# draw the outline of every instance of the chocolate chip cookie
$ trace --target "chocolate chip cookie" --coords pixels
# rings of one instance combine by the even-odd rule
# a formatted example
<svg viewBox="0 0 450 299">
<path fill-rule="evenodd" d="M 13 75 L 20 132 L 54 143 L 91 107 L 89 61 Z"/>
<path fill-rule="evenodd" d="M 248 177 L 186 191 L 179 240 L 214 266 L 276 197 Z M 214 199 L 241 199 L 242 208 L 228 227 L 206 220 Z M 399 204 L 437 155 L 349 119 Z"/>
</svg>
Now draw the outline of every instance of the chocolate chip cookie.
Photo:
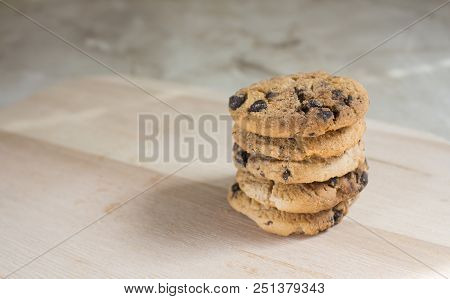
<svg viewBox="0 0 450 299">
<path fill-rule="evenodd" d="M 250 153 L 259 154 L 277 159 L 298 161 L 314 157 L 318 157 L 327 158 L 341 155 L 348 149 L 357 144 L 361 139 L 366 127 L 364 120 L 359 120 L 353 125 L 333 131 L 329 131 L 322 135 L 315 137 L 303 137 L 299 136 L 295 138 L 277 138 L 264 136 L 242 130 L 235 124 L 232 132 L 235 141 L 241 148 Z"/>
<path fill-rule="evenodd" d="M 243 192 L 249 197 L 255 200 L 266 208 L 272 207 L 284 212 L 295 213 L 316 213 L 321 211 L 330 209 L 339 203 L 355 197 L 361 192 L 368 183 L 367 168 L 367 164 L 364 162 L 356 169 L 341 177 L 335 177 L 323 182 L 317 182 L 306 184 L 288 184 L 278 183 L 255 176 L 243 169 L 239 169 L 236 176 L 236 180 Z"/>
<path fill-rule="evenodd" d="M 362 85 L 354 80 L 345 77 L 333 76 L 325 72 L 310 72 L 276 77 L 268 80 L 264 80 L 241 89 L 229 98 L 229 110 L 232 117 L 238 126 L 245 131 L 264 136 L 282 138 L 319 136 L 331 130 L 336 130 L 354 124 L 363 117 L 367 111 L 369 103 L 367 92 Z"/>
<path fill-rule="evenodd" d="M 327 181 L 331 178 L 342 176 L 358 167 L 365 160 L 364 149 L 364 145 L 362 141 L 353 147 L 347 150 L 340 156 L 328 158 L 315 158 L 299 161 L 290 161 L 278 160 L 270 157 L 249 153 L 242 149 L 236 143 L 233 147 L 233 157 L 236 167 L 245 169 L 255 176 L 258 177 L 280 183 L 293 184 L 319 182 Z"/>
<path fill-rule="evenodd" d="M 235 183 L 229 190 L 227 199 L 232 208 L 253 220 L 259 227 L 268 232 L 283 236 L 287 236 L 294 233 L 298 234 L 315 235 L 320 232 L 324 231 L 340 222 L 347 213 L 349 207 L 354 199 L 350 199 L 339 203 L 330 209 L 316 213 L 308 214 L 290 213 L 278 210 L 274 208 L 267 208 L 249 197 L 240 189 L 239 184 Z"/>
</svg>

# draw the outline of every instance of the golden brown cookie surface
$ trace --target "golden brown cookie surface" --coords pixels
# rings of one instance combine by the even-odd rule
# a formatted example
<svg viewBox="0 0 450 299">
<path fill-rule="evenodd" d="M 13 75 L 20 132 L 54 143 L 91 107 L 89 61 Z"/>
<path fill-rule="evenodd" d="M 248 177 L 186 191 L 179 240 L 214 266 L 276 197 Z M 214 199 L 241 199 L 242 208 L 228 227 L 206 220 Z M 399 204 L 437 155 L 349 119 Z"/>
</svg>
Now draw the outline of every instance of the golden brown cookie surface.
<svg viewBox="0 0 450 299">
<path fill-rule="evenodd" d="M 367 164 L 363 163 L 356 169 L 341 177 L 336 177 L 324 182 L 318 182 L 306 184 L 288 184 L 276 183 L 272 181 L 256 177 L 247 171 L 239 169 L 236 176 L 236 180 L 243 192 L 248 196 L 267 208 L 273 207 L 281 211 L 293 213 L 315 213 L 329 209 L 341 202 L 357 196 L 364 188 L 368 184 L 367 168 Z"/>
<path fill-rule="evenodd" d="M 319 182 L 327 181 L 331 178 L 342 176 L 358 167 L 365 160 L 364 149 L 364 144 L 361 142 L 346 151 L 340 156 L 328 158 L 317 158 L 300 161 L 286 161 L 249 153 L 242 149 L 236 144 L 233 148 L 233 154 L 234 164 L 239 168 L 244 168 L 255 176 L 280 183 L 293 184 Z"/>
<path fill-rule="evenodd" d="M 367 92 L 361 84 L 349 78 L 333 76 L 325 72 L 313 72 L 281 76 L 258 82 L 240 90 L 234 95 L 229 98 L 229 110 L 232 117 L 241 129 L 264 136 L 285 138 L 294 137 L 309 137 L 321 135 L 330 130 L 336 130 L 354 124 L 364 116 L 367 111 L 369 103 Z"/>
<path fill-rule="evenodd" d="M 253 220 L 259 227 L 268 232 L 283 236 L 287 236 L 291 234 L 299 234 L 314 235 L 326 230 L 340 222 L 347 213 L 349 206 L 353 200 L 345 201 L 338 204 L 331 209 L 312 214 L 299 214 L 280 211 L 274 208 L 266 208 L 262 205 L 249 197 L 242 191 L 236 182 L 229 190 L 227 199 L 232 208 Z"/>
<path fill-rule="evenodd" d="M 333 131 L 329 131 L 322 135 L 315 137 L 279 138 L 264 136 L 242 130 L 236 124 L 233 129 L 233 137 L 235 141 L 241 148 L 250 153 L 258 154 L 282 160 L 291 160 L 295 161 L 307 159 L 313 157 L 318 157 L 327 158 L 341 155 L 348 149 L 357 144 L 361 139 L 366 127 L 364 120 L 360 120 L 353 125 Z"/>
</svg>

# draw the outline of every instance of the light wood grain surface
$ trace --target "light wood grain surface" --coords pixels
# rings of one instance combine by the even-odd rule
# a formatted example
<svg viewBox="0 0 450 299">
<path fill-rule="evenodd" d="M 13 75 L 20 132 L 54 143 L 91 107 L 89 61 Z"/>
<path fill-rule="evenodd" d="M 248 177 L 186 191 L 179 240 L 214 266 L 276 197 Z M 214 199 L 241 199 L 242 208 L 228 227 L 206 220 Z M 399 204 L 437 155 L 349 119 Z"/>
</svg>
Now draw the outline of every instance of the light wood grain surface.
<svg viewBox="0 0 450 299">
<path fill-rule="evenodd" d="M 222 124 L 215 137 L 221 149 L 216 163 L 163 161 L 142 163 L 138 161 L 137 146 L 138 126 L 137 117 L 139 113 L 176 114 L 141 91 L 116 78 L 89 78 L 64 83 L 39 93 L 0 111 L 0 276 L 15 278 L 57 277 L 192 278 L 307 278 L 420 277 L 439 278 L 450 276 L 450 145 L 440 138 L 370 120 L 365 138 L 370 169 L 368 186 L 343 223 L 316 237 L 295 236 L 284 238 L 264 233 L 245 217 L 233 211 L 226 203 L 226 189 L 233 180 L 234 169 L 227 157 L 228 132 Z M 139 84 L 156 96 L 195 118 L 205 114 L 226 115 L 225 95 L 164 82 L 140 80 Z M 165 176 L 184 166 L 175 176 Z M 164 129 L 163 134 L 170 134 L 170 129 Z"/>
</svg>

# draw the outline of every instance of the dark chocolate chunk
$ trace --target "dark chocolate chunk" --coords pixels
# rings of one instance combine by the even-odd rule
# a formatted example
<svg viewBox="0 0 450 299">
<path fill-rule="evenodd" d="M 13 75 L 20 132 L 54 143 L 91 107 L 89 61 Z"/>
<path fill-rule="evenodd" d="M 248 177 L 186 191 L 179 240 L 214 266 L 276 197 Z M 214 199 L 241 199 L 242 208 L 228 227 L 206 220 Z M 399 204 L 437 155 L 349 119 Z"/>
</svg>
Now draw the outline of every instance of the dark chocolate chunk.
<svg viewBox="0 0 450 299">
<path fill-rule="evenodd" d="M 247 97 L 246 93 L 245 95 L 234 95 L 229 98 L 229 108 L 233 110 L 235 110 L 239 108 L 245 102 L 247 98 Z"/>
<path fill-rule="evenodd" d="M 336 177 L 329 179 L 328 184 L 329 186 L 334 188 L 335 187 L 336 187 L 338 180 L 338 178 Z"/>
<path fill-rule="evenodd" d="M 306 100 L 306 96 L 304 92 L 304 89 L 300 89 L 296 87 L 295 86 L 294 90 L 298 98 L 298 99 L 301 103 Z"/>
<path fill-rule="evenodd" d="M 267 100 L 268 99 L 272 99 L 272 98 L 277 96 L 279 94 L 276 92 L 268 91 L 270 92 L 267 92 L 265 96 Z"/>
<path fill-rule="evenodd" d="M 320 108 L 320 109 L 317 114 L 320 117 L 324 120 L 326 121 L 327 120 L 333 117 L 333 113 L 330 109 L 326 108 Z"/>
<path fill-rule="evenodd" d="M 267 108 L 267 103 L 263 100 L 257 100 L 248 108 L 248 112 L 258 112 L 263 110 Z"/>
<path fill-rule="evenodd" d="M 349 94 L 346 98 L 344 95 L 342 91 L 340 90 L 333 90 L 332 93 L 332 98 L 333 100 L 337 100 L 345 103 L 345 105 L 349 106 L 353 100 L 353 97 L 350 95 Z"/>
<path fill-rule="evenodd" d="M 340 222 L 342 220 L 343 216 L 344 216 L 342 211 L 340 210 L 332 210 L 334 211 L 333 220 L 334 220 L 334 224 L 336 224 Z"/>
<path fill-rule="evenodd" d="M 344 103 L 349 106 L 353 100 L 352 96 L 350 95 L 348 95 L 347 98 L 344 99 Z"/>
<path fill-rule="evenodd" d="M 235 155 L 235 158 L 236 162 L 246 167 L 248 161 L 249 153 L 243 150 L 238 150 Z"/>
<path fill-rule="evenodd" d="M 332 93 L 332 99 L 335 100 L 341 100 L 342 96 L 343 95 L 341 90 L 333 90 Z"/>
<path fill-rule="evenodd" d="M 368 173 L 365 171 L 363 171 L 359 179 L 359 180 L 363 187 L 365 187 L 368 183 Z"/>
<path fill-rule="evenodd" d="M 339 117 L 340 113 L 340 111 L 335 107 L 334 106 L 331 110 L 335 119 L 337 119 Z"/>
<path fill-rule="evenodd" d="M 311 100 L 304 101 L 302 104 L 301 110 L 306 113 L 312 108 L 317 107 L 315 108 L 319 108 L 323 106 L 322 103 L 317 100 L 313 99 L 309 99 Z"/>
<path fill-rule="evenodd" d="M 273 221 L 270 221 L 270 220 L 266 222 L 265 225 L 272 225 L 273 223 Z"/>
<path fill-rule="evenodd" d="M 231 189 L 233 196 L 237 193 L 236 192 L 240 191 L 241 190 L 239 185 L 238 183 L 234 183 L 231 188 Z"/>
<path fill-rule="evenodd" d="M 288 179 L 291 175 L 291 173 L 289 169 L 287 169 L 283 172 L 282 177 L 286 182 Z"/>
<path fill-rule="evenodd" d="M 307 113 L 309 110 L 310 109 L 306 106 L 302 106 L 304 105 L 300 106 L 297 110 L 297 112 L 303 111 L 301 112 Z"/>
<path fill-rule="evenodd" d="M 323 106 L 322 103 L 317 100 L 313 99 L 307 101 L 307 105 L 311 108 L 316 107 L 321 107 Z"/>
</svg>

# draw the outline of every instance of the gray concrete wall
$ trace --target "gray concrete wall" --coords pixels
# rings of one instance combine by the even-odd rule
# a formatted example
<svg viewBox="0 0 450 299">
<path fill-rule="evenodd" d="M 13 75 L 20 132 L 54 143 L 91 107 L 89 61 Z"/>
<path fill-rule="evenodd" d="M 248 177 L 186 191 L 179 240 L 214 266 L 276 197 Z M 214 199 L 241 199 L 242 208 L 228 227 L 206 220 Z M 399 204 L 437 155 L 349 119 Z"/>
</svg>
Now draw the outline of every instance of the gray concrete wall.
<svg viewBox="0 0 450 299">
<path fill-rule="evenodd" d="M 231 94 L 236 89 L 251 82 L 278 74 L 321 69 L 332 72 L 394 33 L 440 5 L 444 0 L 432 1 L 409 0 L 389 1 L 196 1 L 192 0 L 180 1 L 127 1 L 123 0 L 105 1 L 10 1 L 12 5 L 125 75 L 149 77 L 203 86 Z M 428 131 L 450 139 L 450 4 L 428 17 L 339 73 L 356 78 L 367 87 L 372 101 L 369 117 L 409 127 Z M 108 70 L 73 49 L 10 9 L 0 3 L 0 106 L 20 99 L 39 89 L 65 79 L 94 74 L 109 74 Z"/>
</svg>

